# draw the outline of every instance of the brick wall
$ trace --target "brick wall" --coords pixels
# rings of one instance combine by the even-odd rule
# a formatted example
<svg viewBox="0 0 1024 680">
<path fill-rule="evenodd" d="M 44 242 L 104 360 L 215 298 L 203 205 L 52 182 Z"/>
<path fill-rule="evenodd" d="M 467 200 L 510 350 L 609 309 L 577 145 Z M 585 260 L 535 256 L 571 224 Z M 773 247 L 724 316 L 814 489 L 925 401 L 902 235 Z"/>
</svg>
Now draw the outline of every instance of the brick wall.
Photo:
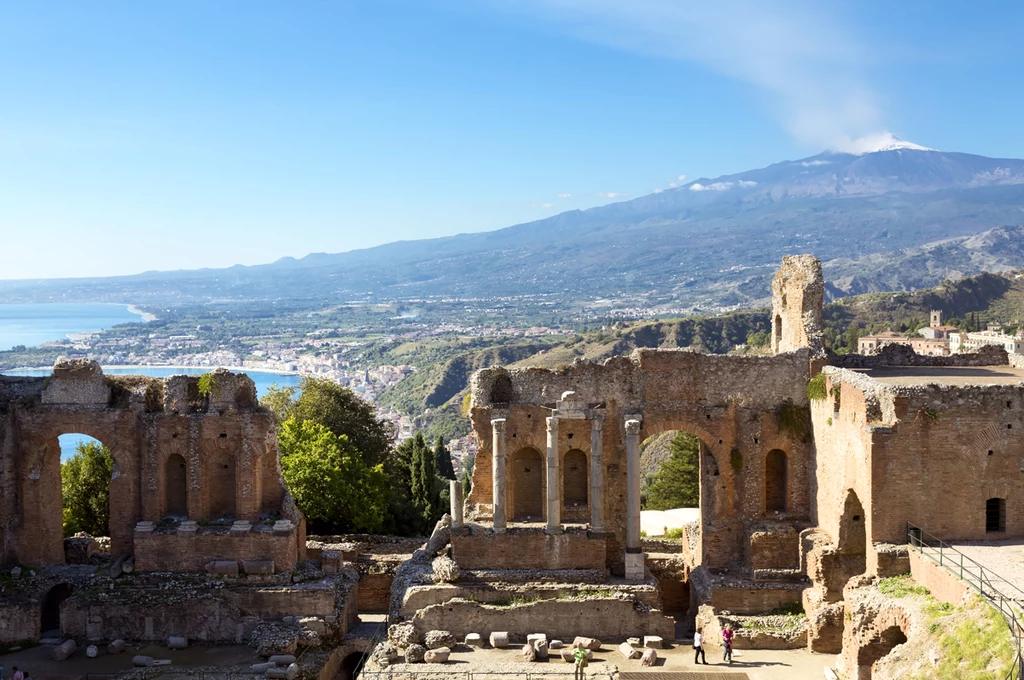
<svg viewBox="0 0 1024 680">
<path fill-rule="evenodd" d="M 297 537 L 294 531 L 286 536 L 276 536 L 267 531 L 253 530 L 240 536 L 235 536 L 228 533 L 205 533 L 201 530 L 194 534 L 176 533 L 137 533 L 135 537 L 135 568 L 139 571 L 202 571 L 207 563 L 217 560 L 268 560 L 274 562 L 276 572 L 289 571 L 297 564 Z"/>
<path fill-rule="evenodd" d="M 909 557 L 912 578 L 918 583 L 928 588 L 937 600 L 956 605 L 960 603 L 964 595 L 970 588 L 946 569 L 927 558 L 923 557 L 915 550 L 910 550 Z"/>
<path fill-rule="evenodd" d="M 358 590 L 358 598 L 357 607 L 359 613 L 388 613 L 391 591 L 394 575 L 387 573 L 365 573 L 360 575 Z"/>
<path fill-rule="evenodd" d="M 41 611 L 39 602 L 26 602 L 0 603 L 0 644 L 7 644 L 21 641 L 38 636 L 41 623 L 40 618 Z"/>
<path fill-rule="evenodd" d="M 500 535 L 477 527 L 469 534 L 452 533 L 453 557 L 463 569 L 605 569 L 605 540 L 601 538 L 591 538 L 584 532 L 566 532 L 560 535 L 548 535 L 541 529 L 513 528 Z"/>
</svg>

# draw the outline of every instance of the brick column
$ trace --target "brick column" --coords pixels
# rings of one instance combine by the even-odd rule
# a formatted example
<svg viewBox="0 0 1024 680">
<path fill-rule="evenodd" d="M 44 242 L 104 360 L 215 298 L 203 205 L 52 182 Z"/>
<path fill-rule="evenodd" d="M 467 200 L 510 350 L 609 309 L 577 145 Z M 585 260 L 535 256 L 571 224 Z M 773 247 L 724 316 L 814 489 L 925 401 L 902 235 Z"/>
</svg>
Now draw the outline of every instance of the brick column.
<svg viewBox="0 0 1024 680">
<path fill-rule="evenodd" d="M 546 529 L 548 533 L 561 533 L 561 486 L 559 470 L 558 439 L 558 417 L 548 417 L 546 421 L 547 429 L 547 458 L 546 473 L 547 525 Z"/>
<path fill-rule="evenodd" d="M 492 456 L 492 491 L 493 527 L 496 532 L 503 532 L 506 528 L 505 493 L 506 474 L 505 455 L 505 431 L 506 419 L 498 418 L 491 421 L 493 437 Z"/>
<path fill-rule="evenodd" d="M 626 579 L 632 581 L 642 581 L 645 575 L 640 528 L 640 474 L 639 465 L 641 420 L 630 418 L 625 421 L 627 468 L 627 532 L 625 562 Z"/>
<path fill-rule="evenodd" d="M 603 415 L 597 414 L 592 417 L 591 422 L 590 492 L 589 500 L 591 515 L 591 531 L 595 533 L 604 533 L 604 502 L 605 468 L 603 462 Z"/>
</svg>

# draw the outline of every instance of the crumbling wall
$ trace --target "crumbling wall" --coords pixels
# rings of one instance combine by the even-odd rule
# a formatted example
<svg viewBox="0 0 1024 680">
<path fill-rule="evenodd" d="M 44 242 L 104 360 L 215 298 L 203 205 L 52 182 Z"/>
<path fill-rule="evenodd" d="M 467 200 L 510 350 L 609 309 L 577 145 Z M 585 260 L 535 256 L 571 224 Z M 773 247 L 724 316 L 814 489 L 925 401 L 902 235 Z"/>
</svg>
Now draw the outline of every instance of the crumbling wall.
<svg viewBox="0 0 1024 680">
<path fill-rule="evenodd" d="M 817 353 L 823 349 L 823 334 L 822 313 L 824 286 L 820 260 L 810 255 L 783 256 L 782 265 L 775 275 L 772 285 L 772 335 L 771 346 L 774 354 L 783 353 L 806 347 Z"/>
</svg>

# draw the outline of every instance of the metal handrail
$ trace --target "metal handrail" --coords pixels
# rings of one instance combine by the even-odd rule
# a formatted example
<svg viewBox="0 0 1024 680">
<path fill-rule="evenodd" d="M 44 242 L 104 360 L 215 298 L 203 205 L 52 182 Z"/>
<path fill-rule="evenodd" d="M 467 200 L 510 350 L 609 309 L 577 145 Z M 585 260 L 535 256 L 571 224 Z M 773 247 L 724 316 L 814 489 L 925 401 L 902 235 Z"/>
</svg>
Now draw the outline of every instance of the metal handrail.
<svg viewBox="0 0 1024 680">
<path fill-rule="evenodd" d="M 1024 605 L 1024 590 L 996 574 L 948 543 L 907 521 L 907 539 L 910 546 L 974 589 L 1001 613 L 1016 644 L 1017 658 L 1004 680 L 1024 680 L 1024 622 L 1019 611 Z M 1010 592 L 1012 596 L 1008 596 L 994 584 L 997 584 Z"/>
</svg>

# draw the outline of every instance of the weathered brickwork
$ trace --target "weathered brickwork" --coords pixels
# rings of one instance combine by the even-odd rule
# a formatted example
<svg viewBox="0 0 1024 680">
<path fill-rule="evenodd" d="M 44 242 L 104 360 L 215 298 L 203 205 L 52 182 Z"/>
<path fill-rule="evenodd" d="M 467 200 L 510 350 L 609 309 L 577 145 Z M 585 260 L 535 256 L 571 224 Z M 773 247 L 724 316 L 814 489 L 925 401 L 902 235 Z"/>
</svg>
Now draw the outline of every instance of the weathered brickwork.
<svg viewBox="0 0 1024 680">
<path fill-rule="evenodd" d="M 94 361 L 58 361 L 50 378 L 0 378 L 0 527 L 0 562 L 40 566 L 64 563 L 59 435 L 78 432 L 96 438 L 109 448 L 115 460 L 110 487 L 110 549 L 115 556 L 135 553 L 135 525 L 141 521 L 158 522 L 170 516 L 196 521 L 291 518 L 296 532 L 287 553 L 268 543 L 269 554 L 258 558 L 239 543 L 238 559 L 272 559 L 283 565 L 294 564 L 304 549 L 304 522 L 287 493 L 280 476 L 274 418 L 259 408 L 253 383 L 245 376 L 217 370 L 209 377 L 207 394 L 201 394 L 197 377 L 177 376 L 165 380 L 131 376 L 106 377 Z M 183 555 L 153 547 L 140 568 L 193 570 L 205 547 Z M 210 545 L 209 553 L 228 559 L 236 556 Z M 190 545 L 197 549 L 207 538 Z"/>
<path fill-rule="evenodd" d="M 605 539 L 588 535 L 585 531 L 567 531 L 559 535 L 550 535 L 538 528 L 517 528 L 507 533 L 497 533 L 475 526 L 472 533 L 453 533 L 451 540 L 453 556 L 463 569 L 518 569 L 522 570 L 555 569 L 605 569 Z"/>
</svg>

